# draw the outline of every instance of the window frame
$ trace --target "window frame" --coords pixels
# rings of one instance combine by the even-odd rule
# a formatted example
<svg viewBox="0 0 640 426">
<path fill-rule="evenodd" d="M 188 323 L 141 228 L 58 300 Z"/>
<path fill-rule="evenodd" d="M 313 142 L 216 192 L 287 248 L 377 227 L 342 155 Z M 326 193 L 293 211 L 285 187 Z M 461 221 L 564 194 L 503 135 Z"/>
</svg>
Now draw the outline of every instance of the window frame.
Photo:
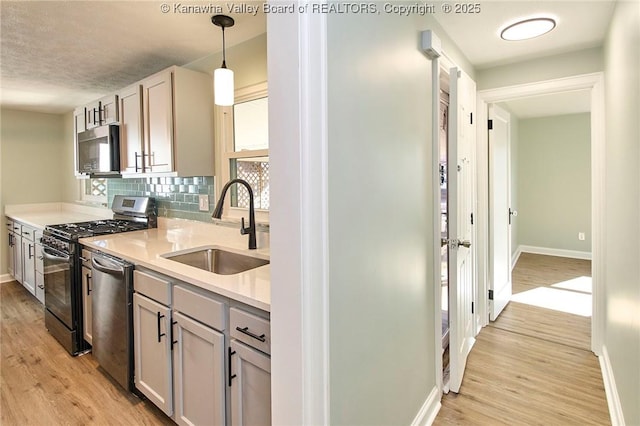
<svg viewBox="0 0 640 426">
<path fill-rule="evenodd" d="M 230 160 L 255 157 L 269 157 L 269 149 L 234 151 L 234 106 L 216 106 L 216 121 L 221 124 L 216 128 L 216 135 L 219 141 L 216 154 L 219 159 L 217 165 L 218 175 L 222 179 L 216 179 L 216 195 L 219 199 L 223 186 L 231 179 Z M 235 104 L 237 104 L 268 97 L 268 90 L 267 81 L 242 88 L 235 91 Z M 239 221 L 243 217 L 248 220 L 248 209 L 240 207 L 231 207 L 231 198 L 228 193 L 224 200 L 223 220 Z M 269 223 L 269 210 L 261 209 L 255 209 L 256 223 Z"/>
</svg>

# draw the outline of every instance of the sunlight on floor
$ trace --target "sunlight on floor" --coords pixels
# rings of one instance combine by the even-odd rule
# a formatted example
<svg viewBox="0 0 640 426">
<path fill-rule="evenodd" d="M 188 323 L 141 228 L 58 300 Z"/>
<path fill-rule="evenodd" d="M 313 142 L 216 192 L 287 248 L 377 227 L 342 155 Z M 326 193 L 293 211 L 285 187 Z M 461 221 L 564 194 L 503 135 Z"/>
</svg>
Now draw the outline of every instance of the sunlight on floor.
<svg viewBox="0 0 640 426">
<path fill-rule="evenodd" d="M 582 316 L 590 317 L 592 311 L 591 278 L 585 276 L 554 284 L 550 287 L 540 287 L 512 295 L 511 301 Z"/>
</svg>

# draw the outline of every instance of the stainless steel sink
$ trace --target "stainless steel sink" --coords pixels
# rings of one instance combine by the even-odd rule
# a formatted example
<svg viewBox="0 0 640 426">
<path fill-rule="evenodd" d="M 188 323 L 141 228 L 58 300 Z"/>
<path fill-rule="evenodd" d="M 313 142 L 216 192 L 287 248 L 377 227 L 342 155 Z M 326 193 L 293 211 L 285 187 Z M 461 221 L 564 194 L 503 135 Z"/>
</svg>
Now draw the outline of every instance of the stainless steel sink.
<svg viewBox="0 0 640 426">
<path fill-rule="evenodd" d="M 269 260 L 240 254 L 228 251 L 218 248 L 205 248 L 184 253 L 180 253 L 164 255 L 165 258 L 184 264 L 221 275 L 230 275 L 239 273 L 253 269 L 270 263 Z"/>
</svg>

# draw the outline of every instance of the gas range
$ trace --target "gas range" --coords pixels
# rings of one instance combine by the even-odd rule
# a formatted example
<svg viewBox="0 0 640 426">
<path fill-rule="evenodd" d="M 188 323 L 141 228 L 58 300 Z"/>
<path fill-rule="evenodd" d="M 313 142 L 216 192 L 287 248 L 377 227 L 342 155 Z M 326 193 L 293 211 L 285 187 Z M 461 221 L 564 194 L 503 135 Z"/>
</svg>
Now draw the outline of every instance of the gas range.
<svg viewBox="0 0 640 426">
<path fill-rule="evenodd" d="M 64 239 L 70 241 L 75 241 L 80 238 L 138 230 L 145 229 L 149 227 L 146 222 L 137 222 L 128 220 L 114 219 L 92 221 L 76 223 L 59 224 L 47 226 L 48 235 Z"/>
<path fill-rule="evenodd" d="M 114 214 L 113 219 L 50 225 L 46 226 L 42 238 L 42 244 L 51 247 L 67 254 L 73 253 L 77 251 L 74 247 L 80 238 L 140 230 L 157 227 L 157 218 L 155 202 L 153 198 L 137 196 L 118 196 L 113 197 L 112 210 Z"/>
<path fill-rule="evenodd" d="M 42 238 L 42 257 L 44 265 L 45 311 L 45 325 L 50 332 L 73 356 L 88 350 L 89 345 L 83 338 L 83 331 L 82 264 L 80 238 L 138 230 L 157 227 L 157 216 L 154 198 L 135 196 L 115 196 L 111 207 L 114 214 L 112 219 L 52 225 L 46 226 Z"/>
</svg>

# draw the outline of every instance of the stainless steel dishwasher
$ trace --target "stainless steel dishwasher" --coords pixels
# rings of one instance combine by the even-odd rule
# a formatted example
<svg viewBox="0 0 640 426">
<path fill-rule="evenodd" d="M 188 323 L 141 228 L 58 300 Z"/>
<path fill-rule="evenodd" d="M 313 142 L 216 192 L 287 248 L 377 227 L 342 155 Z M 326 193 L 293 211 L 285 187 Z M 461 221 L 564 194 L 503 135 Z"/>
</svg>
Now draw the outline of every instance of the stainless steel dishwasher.
<svg viewBox="0 0 640 426">
<path fill-rule="evenodd" d="M 133 270 L 133 265 L 119 259 L 100 253 L 92 253 L 92 280 L 93 284 L 92 295 L 92 353 L 104 371 L 120 384 L 126 390 L 133 391 L 133 334 L 132 330 Z"/>
</svg>

